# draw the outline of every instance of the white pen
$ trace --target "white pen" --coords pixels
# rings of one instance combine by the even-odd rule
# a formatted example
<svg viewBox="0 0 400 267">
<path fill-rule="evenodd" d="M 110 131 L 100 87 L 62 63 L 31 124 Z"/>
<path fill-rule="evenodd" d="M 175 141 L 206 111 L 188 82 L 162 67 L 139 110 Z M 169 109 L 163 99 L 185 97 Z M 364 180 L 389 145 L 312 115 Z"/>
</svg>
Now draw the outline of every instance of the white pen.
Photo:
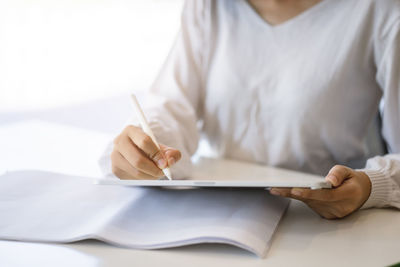
<svg viewBox="0 0 400 267">
<path fill-rule="evenodd" d="M 148 124 L 144 114 L 137 100 L 136 96 L 132 93 L 131 97 L 133 101 L 133 106 L 134 108 L 140 123 L 143 131 L 150 137 L 159 150 L 161 150 L 161 149 L 151 129 Z M 165 176 L 170 180 L 172 180 L 172 176 L 169 167 L 167 167 L 162 170 Z"/>
</svg>

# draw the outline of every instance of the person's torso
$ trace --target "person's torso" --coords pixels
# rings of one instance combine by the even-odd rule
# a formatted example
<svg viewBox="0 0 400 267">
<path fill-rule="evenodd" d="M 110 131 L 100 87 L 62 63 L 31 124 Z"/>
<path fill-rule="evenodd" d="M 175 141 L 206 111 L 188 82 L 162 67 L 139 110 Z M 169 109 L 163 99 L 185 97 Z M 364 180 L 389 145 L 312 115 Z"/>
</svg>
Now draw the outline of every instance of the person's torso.
<svg viewBox="0 0 400 267">
<path fill-rule="evenodd" d="M 368 126 L 376 113 L 381 95 L 381 91 L 375 80 L 375 66 L 373 50 L 373 36 L 374 32 L 373 19 L 374 13 L 372 1 L 358 0 L 324 0 L 303 13 L 288 21 L 276 26 L 269 25 L 243 0 L 212 1 L 212 18 L 204 101 L 203 130 L 217 153 L 221 156 L 320 174 L 326 173 L 332 165 L 339 163 L 344 164 L 367 157 L 364 142 Z"/>
</svg>

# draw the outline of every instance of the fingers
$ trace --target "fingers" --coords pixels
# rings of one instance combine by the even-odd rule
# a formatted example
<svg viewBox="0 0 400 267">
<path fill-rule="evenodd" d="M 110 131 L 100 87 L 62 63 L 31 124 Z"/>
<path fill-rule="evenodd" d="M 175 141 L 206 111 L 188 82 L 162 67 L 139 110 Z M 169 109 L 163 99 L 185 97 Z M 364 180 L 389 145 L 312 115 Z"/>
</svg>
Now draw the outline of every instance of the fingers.
<svg viewBox="0 0 400 267">
<path fill-rule="evenodd" d="M 336 187 L 342 184 L 345 179 L 351 178 L 352 175 L 354 171 L 351 169 L 347 167 L 340 165 L 335 165 L 329 172 L 325 179 L 331 183 L 334 187 Z"/>
<path fill-rule="evenodd" d="M 181 159 L 181 153 L 179 150 L 160 144 L 161 150 L 162 150 L 165 157 L 168 163 L 168 166 L 172 166 L 173 165 L 178 161 Z"/>
<path fill-rule="evenodd" d="M 121 179 L 157 179 L 158 177 L 153 176 L 134 168 L 118 151 L 114 150 L 111 155 L 113 162 L 118 163 L 112 165 L 112 172 Z"/>
<path fill-rule="evenodd" d="M 303 188 L 290 188 L 292 189 L 284 188 L 277 188 L 271 191 L 272 194 L 281 195 L 285 197 L 289 197 L 300 200 L 314 200 L 331 202 L 333 201 L 337 201 L 343 198 L 345 194 L 350 189 L 347 187 L 341 187 L 341 186 L 345 180 L 351 178 L 353 175 L 353 170 L 347 167 L 339 165 L 336 165 L 331 169 L 325 179 L 332 183 L 333 186 L 338 188 L 328 189 L 324 189 L 314 190 Z"/>
<path fill-rule="evenodd" d="M 300 199 L 305 199 L 323 201 L 330 202 L 337 201 L 339 196 L 336 191 L 329 189 L 320 189 L 316 190 L 301 188 L 294 188 L 290 190 L 290 195 L 294 196 Z"/>
<path fill-rule="evenodd" d="M 133 126 L 129 126 L 125 129 L 127 132 L 127 134 L 134 144 L 141 150 L 151 159 L 155 162 L 160 169 L 166 168 L 168 164 L 164 157 L 161 150 L 159 149 L 158 148 L 152 140 L 151 137 L 144 133 L 140 128 Z"/>
<path fill-rule="evenodd" d="M 153 179 L 164 176 L 161 169 L 174 164 L 181 158 L 181 154 L 179 150 L 169 147 L 160 144 L 160 150 L 155 144 L 150 137 L 143 132 L 140 128 L 133 126 L 128 126 L 123 131 L 114 141 L 114 149 L 111 156 L 112 161 L 113 173 L 122 179 Z"/>
<path fill-rule="evenodd" d="M 162 176 L 162 171 L 157 167 L 155 163 L 148 158 L 132 143 L 130 139 L 127 138 L 120 140 L 118 144 L 115 144 L 117 150 L 123 157 L 123 158 L 127 160 L 132 167 L 151 176 L 158 177 Z M 115 161 L 118 162 L 120 161 Z"/>
<path fill-rule="evenodd" d="M 337 201 L 337 196 L 333 191 L 332 189 L 324 189 L 314 190 L 303 188 L 272 188 L 270 191 L 271 194 L 286 197 L 288 197 L 302 201 L 307 200 L 331 201 Z"/>
<path fill-rule="evenodd" d="M 329 181 L 335 186 L 330 189 L 325 189 L 313 190 L 306 188 L 273 188 L 270 190 L 271 194 L 278 195 L 295 199 L 302 201 L 324 218 L 331 219 L 342 218 L 352 213 L 360 207 L 368 198 L 371 190 L 369 178 L 365 173 L 356 171 L 344 166 L 337 165 L 331 169 L 326 178 Z"/>
<path fill-rule="evenodd" d="M 181 159 L 181 153 L 179 150 L 160 144 L 159 143 L 160 149 L 156 146 L 152 139 L 139 128 L 134 126 L 128 126 L 126 129 L 127 134 L 136 147 L 140 149 L 146 155 L 155 162 L 157 166 L 161 169 L 174 164 Z"/>
<path fill-rule="evenodd" d="M 317 201 L 326 202 L 334 202 L 342 200 L 350 197 L 357 189 L 355 185 L 351 183 L 347 183 L 337 188 L 329 189 L 321 189 L 315 190 L 303 188 L 272 188 L 270 191 L 271 194 L 280 196 L 287 197 L 303 201 L 313 200 Z"/>
<path fill-rule="evenodd" d="M 293 188 L 275 188 L 271 189 L 271 194 L 276 194 L 276 192 L 279 192 L 280 196 L 287 197 L 302 201 L 322 217 L 326 219 L 335 219 L 342 218 L 350 214 L 355 210 L 354 206 L 352 202 L 348 200 L 348 193 L 338 192 L 338 189 L 344 187 L 344 185 L 336 189 L 311 190 L 307 189 Z M 333 195 L 333 197 L 330 197 L 328 192 L 337 190 Z M 295 191 L 302 191 L 302 195 L 300 197 Z M 309 191 L 312 195 L 306 195 Z M 345 187 L 353 187 L 352 185 Z"/>
<path fill-rule="evenodd" d="M 280 196 L 287 197 L 302 201 L 303 202 L 317 213 L 323 218 L 328 219 L 336 219 L 337 217 L 338 216 L 334 213 L 338 213 L 332 208 L 333 207 L 329 204 L 333 202 L 326 202 L 316 201 L 311 199 L 307 199 L 302 197 L 297 196 L 296 194 L 292 194 L 292 191 L 300 188 L 271 188 L 270 193 L 274 195 L 278 195 Z"/>
<path fill-rule="evenodd" d="M 338 188 L 328 189 L 324 189 L 314 190 L 303 188 L 275 188 L 271 190 L 271 194 L 280 195 L 285 197 L 289 197 L 300 200 L 304 200 L 309 199 L 323 201 L 336 201 L 340 200 L 343 196 L 344 191 L 349 191 L 346 187 L 342 188 L 341 186 L 345 180 L 350 178 L 354 176 L 354 171 L 347 167 L 339 165 L 335 165 L 329 172 L 325 179 L 330 182 L 333 186 Z"/>
</svg>

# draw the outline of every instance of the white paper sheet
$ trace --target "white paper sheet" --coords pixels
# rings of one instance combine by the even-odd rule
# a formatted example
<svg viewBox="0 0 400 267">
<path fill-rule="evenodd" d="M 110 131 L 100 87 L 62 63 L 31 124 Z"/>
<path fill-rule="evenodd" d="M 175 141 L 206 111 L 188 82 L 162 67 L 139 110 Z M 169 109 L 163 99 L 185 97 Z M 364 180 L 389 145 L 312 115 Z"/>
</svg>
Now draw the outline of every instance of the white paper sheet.
<svg viewBox="0 0 400 267">
<path fill-rule="evenodd" d="M 146 249 L 180 246 L 194 243 L 213 242 L 232 244 L 248 250 L 263 258 L 266 254 L 273 234 L 289 201 L 269 195 L 268 191 L 249 189 L 149 189 L 113 186 L 101 186 L 92 184 L 92 179 L 83 177 L 71 176 L 39 171 L 19 171 L 9 172 L 0 177 L 0 239 L 49 242 L 68 242 L 90 238 L 94 238 L 121 246 Z"/>
</svg>

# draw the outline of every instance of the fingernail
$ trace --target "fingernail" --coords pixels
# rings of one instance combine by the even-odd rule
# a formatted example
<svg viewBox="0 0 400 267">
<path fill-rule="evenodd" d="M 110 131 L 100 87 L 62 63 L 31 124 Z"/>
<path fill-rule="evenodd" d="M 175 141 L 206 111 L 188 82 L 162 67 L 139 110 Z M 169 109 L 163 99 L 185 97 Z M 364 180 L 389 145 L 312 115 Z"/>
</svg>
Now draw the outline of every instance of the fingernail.
<svg viewBox="0 0 400 267">
<path fill-rule="evenodd" d="M 291 194 L 296 196 L 301 197 L 303 192 L 301 189 L 292 189 L 291 192 Z"/>
<path fill-rule="evenodd" d="M 168 159 L 168 165 L 171 166 L 175 164 L 175 159 L 172 157 Z"/>
<path fill-rule="evenodd" d="M 164 159 L 160 159 L 157 161 L 158 167 L 162 169 L 166 167 L 166 161 Z"/>
<path fill-rule="evenodd" d="M 281 195 L 279 191 L 273 189 L 269 191 L 271 192 L 270 193 L 273 195 L 280 196 Z"/>
<path fill-rule="evenodd" d="M 331 174 L 330 173 L 327 177 L 327 181 L 328 180 L 334 185 L 336 185 L 338 183 L 338 179 L 336 178 L 337 177 Z"/>
</svg>

